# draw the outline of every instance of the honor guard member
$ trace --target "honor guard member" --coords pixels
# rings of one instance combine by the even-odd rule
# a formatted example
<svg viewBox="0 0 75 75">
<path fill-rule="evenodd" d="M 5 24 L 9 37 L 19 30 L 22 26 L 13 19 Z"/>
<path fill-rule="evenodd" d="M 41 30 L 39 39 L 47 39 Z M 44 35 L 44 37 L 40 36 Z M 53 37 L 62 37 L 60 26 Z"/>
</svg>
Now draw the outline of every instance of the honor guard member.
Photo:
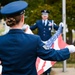
<svg viewBox="0 0 75 75">
<path fill-rule="evenodd" d="M 59 26 L 56 25 L 53 20 L 48 20 L 48 14 L 51 13 L 47 10 L 43 10 L 41 11 L 42 15 L 42 19 L 37 21 L 36 22 L 36 23 L 29 28 L 32 30 L 33 30 L 37 28 L 38 28 L 38 34 L 41 38 L 42 41 L 46 41 L 52 36 L 51 32 L 53 29 L 57 30 Z"/>
<path fill-rule="evenodd" d="M 43 43 L 41 41 L 40 37 L 38 35 L 26 34 L 22 29 L 22 28 L 24 24 L 24 11 L 28 5 L 28 3 L 24 1 L 16 1 L 12 2 L 4 6 L 1 10 L 1 14 L 5 15 L 6 17 L 6 23 L 9 27 L 10 25 L 10 29 L 8 33 L 4 35 L 0 36 L 0 58 L 2 66 L 3 66 L 2 71 L 2 75 L 37 75 L 36 67 L 35 65 L 37 57 L 39 57 L 44 60 L 57 61 L 62 61 L 68 59 L 70 57 L 70 53 L 73 52 L 75 52 L 75 47 L 72 45 L 68 46 L 65 48 L 61 50 L 50 49 Z"/>
<path fill-rule="evenodd" d="M 47 41 L 52 35 L 51 30 L 53 33 L 53 31 L 58 29 L 59 26 L 56 25 L 53 20 L 48 20 L 48 14 L 51 13 L 47 10 L 43 10 L 41 11 L 42 15 L 42 20 L 35 21 L 37 22 L 32 26 L 31 25 L 30 29 L 33 30 L 37 28 L 38 28 L 38 34 L 41 38 L 41 39 L 45 44 Z M 51 68 L 45 72 L 44 75 L 51 75 L 49 74 L 51 70 L 51 69 Z"/>
</svg>

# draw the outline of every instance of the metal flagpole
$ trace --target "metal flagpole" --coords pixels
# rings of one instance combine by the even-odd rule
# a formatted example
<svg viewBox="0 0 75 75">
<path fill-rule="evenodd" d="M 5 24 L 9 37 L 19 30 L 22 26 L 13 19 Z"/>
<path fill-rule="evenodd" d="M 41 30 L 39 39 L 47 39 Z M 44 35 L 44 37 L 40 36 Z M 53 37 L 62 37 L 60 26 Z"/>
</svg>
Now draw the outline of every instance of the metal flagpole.
<svg viewBox="0 0 75 75">
<path fill-rule="evenodd" d="M 64 25 L 63 32 L 63 38 L 66 43 L 66 0 L 62 0 L 62 20 Z M 63 61 L 63 72 L 67 71 L 66 70 L 66 61 L 67 60 Z"/>
</svg>

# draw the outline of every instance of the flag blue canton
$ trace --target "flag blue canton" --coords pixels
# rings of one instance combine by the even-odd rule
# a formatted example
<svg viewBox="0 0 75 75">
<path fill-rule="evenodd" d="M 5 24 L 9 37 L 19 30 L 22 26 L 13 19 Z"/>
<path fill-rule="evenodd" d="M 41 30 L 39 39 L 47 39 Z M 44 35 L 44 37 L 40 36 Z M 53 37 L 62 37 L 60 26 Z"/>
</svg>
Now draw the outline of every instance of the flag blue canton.
<svg viewBox="0 0 75 75">
<path fill-rule="evenodd" d="M 62 32 L 62 26 L 60 26 L 55 34 L 49 39 L 45 45 L 46 47 L 51 48 L 51 46 L 52 46 L 54 42 Z"/>
</svg>

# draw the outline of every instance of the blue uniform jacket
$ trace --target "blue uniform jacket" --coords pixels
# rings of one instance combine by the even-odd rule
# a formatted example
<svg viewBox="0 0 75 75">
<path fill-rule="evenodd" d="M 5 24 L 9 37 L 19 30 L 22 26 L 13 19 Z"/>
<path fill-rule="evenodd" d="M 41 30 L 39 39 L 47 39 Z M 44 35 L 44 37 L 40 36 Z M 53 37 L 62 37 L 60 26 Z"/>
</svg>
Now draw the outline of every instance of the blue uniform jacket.
<svg viewBox="0 0 75 75">
<path fill-rule="evenodd" d="M 29 34 L 25 34 L 22 30 L 18 29 L 11 29 L 6 35 L 0 36 L 0 59 L 2 62 L 3 69 L 2 71 L 2 75 L 37 75 L 35 64 L 37 57 L 39 57 L 45 60 L 60 61 L 64 60 L 68 58 L 69 58 L 70 54 L 68 48 L 63 49 L 60 51 L 61 50 L 57 50 L 57 51 L 53 49 L 49 49 L 45 50 L 46 48 L 43 47 L 44 45 L 41 41 L 40 37 L 36 35 Z"/>
<path fill-rule="evenodd" d="M 32 26 L 30 26 L 30 29 L 33 30 L 37 28 L 38 28 L 38 34 L 41 38 L 41 40 L 46 41 L 52 36 L 51 33 L 52 28 L 56 30 L 57 30 L 59 26 L 58 26 L 54 23 L 51 22 L 54 20 L 48 20 L 46 25 L 45 26 L 42 22 L 42 20 L 40 20 L 36 21 L 36 23 Z"/>
</svg>

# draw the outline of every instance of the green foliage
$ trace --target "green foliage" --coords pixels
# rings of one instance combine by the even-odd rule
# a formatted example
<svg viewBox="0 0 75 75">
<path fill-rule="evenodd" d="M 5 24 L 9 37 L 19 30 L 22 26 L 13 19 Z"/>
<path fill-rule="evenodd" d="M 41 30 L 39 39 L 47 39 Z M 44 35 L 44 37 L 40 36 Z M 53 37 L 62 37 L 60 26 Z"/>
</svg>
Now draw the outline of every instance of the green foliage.
<svg viewBox="0 0 75 75">
<path fill-rule="evenodd" d="M 75 20 L 74 22 L 75 18 L 75 0 L 67 0 L 67 2 L 66 7 L 67 5 L 66 11 L 67 15 L 66 16 L 68 28 L 73 29 L 75 29 L 75 25 L 74 27 L 75 23 Z"/>
<path fill-rule="evenodd" d="M 41 10 L 46 9 L 50 10 L 49 11 L 53 8 L 46 4 L 44 5 L 39 5 L 37 8 L 37 9 L 32 10 L 28 13 L 30 13 L 26 20 L 25 19 L 26 23 L 31 24 L 35 23 L 37 21 L 35 20 L 41 19 Z M 51 15 L 48 16 L 53 17 Z"/>
<path fill-rule="evenodd" d="M 0 0 L 1 6 L 3 6 L 13 1 L 18 1 L 16 0 Z"/>
<path fill-rule="evenodd" d="M 47 4 L 44 4 L 40 5 L 36 8 L 38 9 L 34 9 L 29 11 L 29 9 L 26 13 L 27 17 L 25 20 L 25 22 L 31 25 L 32 24 L 36 22 L 36 20 L 41 19 L 41 10 L 46 9 L 50 11 L 49 18 L 49 19 L 53 19 L 53 20 L 58 23 L 62 20 L 61 19 L 62 16 L 60 11 L 59 13 L 59 9 L 56 9 L 56 6 L 51 6 Z M 57 17 L 57 18 L 56 19 L 56 17 Z"/>
<path fill-rule="evenodd" d="M 53 0 L 45 0 L 46 4 L 54 5 L 55 4 L 60 2 L 62 0 L 55 0 L 57 1 Z"/>
</svg>

